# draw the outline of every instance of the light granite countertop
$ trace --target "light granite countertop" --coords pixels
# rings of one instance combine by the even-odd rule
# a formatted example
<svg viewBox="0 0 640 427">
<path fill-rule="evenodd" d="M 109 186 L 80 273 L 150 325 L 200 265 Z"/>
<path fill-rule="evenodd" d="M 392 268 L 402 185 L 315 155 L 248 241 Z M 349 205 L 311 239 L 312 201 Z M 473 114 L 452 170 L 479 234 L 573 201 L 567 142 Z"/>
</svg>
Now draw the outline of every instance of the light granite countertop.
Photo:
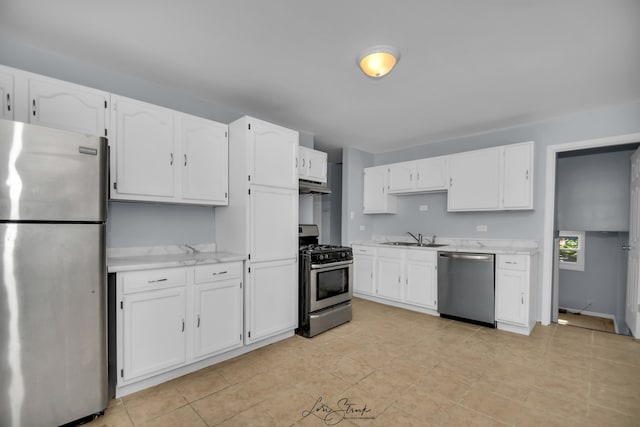
<svg viewBox="0 0 640 427">
<path fill-rule="evenodd" d="M 184 245 L 144 247 L 112 248 L 107 248 L 107 265 L 109 273 L 177 267 L 211 264 L 229 262 L 242 261 L 246 260 L 246 255 L 221 251 L 217 251 L 216 244 Z"/>
<path fill-rule="evenodd" d="M 413 250 L 425 250 L 434 251 L 457 252 L 489 253 L 498 254 L 517 254 L 534 255 L 539 251 L 537 241 L 529 240 L 487 239 L 469 239 L 437 237 L 436 243 L 446 245 L 438 247 L 427 247 L 395 245 L 386 244 L 385 242 L 415 242 L 410 236 L 374 236 L 373 240 L 352 242 L 352 245 L 356 245 L 373 246 L 381 248 L 399 248 Z M 424 241 L 428 242 L 432 236 L 425 236 Z"/>
</svg>

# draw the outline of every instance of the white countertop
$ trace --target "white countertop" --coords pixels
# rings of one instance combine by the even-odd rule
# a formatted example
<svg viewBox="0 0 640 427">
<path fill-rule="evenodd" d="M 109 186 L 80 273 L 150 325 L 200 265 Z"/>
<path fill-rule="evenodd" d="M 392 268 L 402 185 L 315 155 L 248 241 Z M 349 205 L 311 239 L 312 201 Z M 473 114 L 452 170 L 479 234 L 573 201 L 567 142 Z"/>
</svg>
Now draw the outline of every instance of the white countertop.
<svg viewBox="0 0 640 427">
<path fill-rule="evenodd" d="M 205 244 L 201 245 L 184 245 L 124 248 L 107 248 L 107 265 L 109 273 L 164 268 L 189 266 L 229 262 L 242 261 L 247 257 L 242 254 L 218 251 L 215 244 Z"/>
<path fill-rule="evenodd" d="M 482 253 L 505 254 L 519 254 L 532 255 L 538 253 L 538 242 L 530 240 L 487 239 L 436 238 L 436 243 L 443 244 L 447 246 L 433 247 L 406 246 L 400 245 L 397 246 L 384 243 L 397 241 L 406 242 L 415 241 L 409 237 L 408 239 L 402 236 L 390 236 L 378 237 L 374 236 L 374 240 L 352 242 L 352 245 L 356 245 L 373 246 L 381 248 L 399 248 L 413 250 L 421 250 L 453 252 L 467 252 Z M 427 242 L 430 237 L 425 237 L 424 241 Z"/>
</svg>

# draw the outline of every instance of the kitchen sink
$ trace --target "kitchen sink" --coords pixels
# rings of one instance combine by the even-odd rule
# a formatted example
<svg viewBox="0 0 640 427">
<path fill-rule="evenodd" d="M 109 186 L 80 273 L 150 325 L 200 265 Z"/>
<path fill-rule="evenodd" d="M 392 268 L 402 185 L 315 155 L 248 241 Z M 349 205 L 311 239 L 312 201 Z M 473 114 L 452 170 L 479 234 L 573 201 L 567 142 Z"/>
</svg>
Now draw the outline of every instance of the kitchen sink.
<svg viewBox="0 0 640 427">
<path fill-rule="evenodd" d="M 421 247 L 426 247 L 433 248 L 438 247 L 447 246 L 446 244 L 430 243 L 423 243 L 421 244 L 417 242 L 409 242 L 400 241 L 396 242 L 382 242 L 382 244 L 396 246 L 400 246 Z"/>
</svg>

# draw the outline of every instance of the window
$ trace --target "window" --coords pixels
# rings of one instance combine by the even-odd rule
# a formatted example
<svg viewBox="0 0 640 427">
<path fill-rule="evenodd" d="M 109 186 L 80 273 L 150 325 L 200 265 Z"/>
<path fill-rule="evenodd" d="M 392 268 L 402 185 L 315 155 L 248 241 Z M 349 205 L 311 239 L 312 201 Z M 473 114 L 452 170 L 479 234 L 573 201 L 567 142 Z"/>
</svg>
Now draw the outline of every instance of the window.
<svg viewBox="0 0 640 427">
<path fill-rule="evenodd" d="M 559 240 L 559 268 L 571 270 L 584 271 L 585 241 L 585 232 L 577 231 L 560 231 Z"/>
</svg>

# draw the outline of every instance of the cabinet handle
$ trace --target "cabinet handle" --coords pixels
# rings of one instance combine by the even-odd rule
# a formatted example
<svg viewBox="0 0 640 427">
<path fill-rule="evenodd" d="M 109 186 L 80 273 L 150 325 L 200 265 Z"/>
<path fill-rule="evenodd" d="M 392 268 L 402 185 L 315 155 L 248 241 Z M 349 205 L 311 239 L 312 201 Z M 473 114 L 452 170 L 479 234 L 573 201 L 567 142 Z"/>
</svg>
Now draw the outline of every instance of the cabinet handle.
<svg viewBox="0 0 640 427">
<path fill-rule="evenodd" d="M 174 158 L 173 153 L 170 153 L 170 164 L 172 167 L 174 160 Z"/>
<path fill-rule="evenodd" d="M 185 330 L 185 322 L 183 318 L 182 320 L 182 332 L 186 331 Z"/>
<path fill-rule="evenodd" d="M 512 261 L 505 261 L 506 264 L 517 264 L 516 262 Z"/>
<path fill-rule="evenodd" d="M 399 285 L 401 282 L 401 278 L 399 275 L 398 280 Z"/>
<path fill-rule="evenodd" d="M 529 178 L 529 171 L 527 168 L 525 175 L 525 179 L 528 180 Z"/>
<path fill-rule="evenodd" d="M 419 177 L 419 173 L 417 173 L 417 180 L 418 182 L 420 178 Z"/>
<path fill-rule="evenodd" d="M 149 280 L 148 283 L 151 283 L 164 282 L 168 280 L 167 278 L 161 278 L 163 279 Z"/>
<path fill-rule="evenodd" d="M 524 295 L 525 294 L 521 293 L 521 304 L 524 304 Z"/>
<path fill-rule="evenodd" d="M 452 177 L 450 177 L 450 189 L 452 186 Z"/>
<path fill-rule="evenodd" d="M 215 272 L 211 274 L 213 275 L 221 275 L 226 274 L 229 272 L 227 271 L 223 271 L 219 272 Z"/>
<path fill-rule="evenodd" d="M 8 92 L 6 97 L 7 99 L 7 111 L 11 111 L 11 102 L 10 95 Z"/>
<path fill-rule="evenodd" d="M 299 164 L 298 158 L 296 158 L 295 165 L 296 169 L 298 166 L 298 162 Z"/>
<path fill-rule="evenodd" d="M 199 329 L 200 325 L 200 316 L 198 313 L 197 318 L 197 326 Z"/>
<path fill-rule="evenodd" d="M 303 157 L 302 162 L 302 166 L 305 167 L 305 160 Z"/>
<path fill-rule="evenodd" d="M 34 98 L 32 101 L 33 112 L 33 116 L 36 116 L 36 101 Z"/>
<path fill-rule="evenodd" d="M 410 175 L 410 181 L 414 180 L 412 178 L 413 174 L 411 172 Z"/>
<path fill-rule="evenodd" d="M 186 168 L 187 164 L 187 156 L 188 155 L 184 154 L 184 165 Z"/>
</svg>

